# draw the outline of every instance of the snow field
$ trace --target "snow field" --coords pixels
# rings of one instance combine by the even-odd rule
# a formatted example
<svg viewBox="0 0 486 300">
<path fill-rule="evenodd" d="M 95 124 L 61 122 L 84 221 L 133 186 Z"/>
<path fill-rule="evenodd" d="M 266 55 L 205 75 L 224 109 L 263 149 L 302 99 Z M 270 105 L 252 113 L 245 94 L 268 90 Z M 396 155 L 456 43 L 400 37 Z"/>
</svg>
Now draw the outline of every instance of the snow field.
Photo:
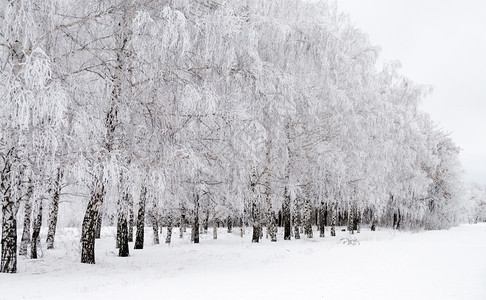
<svg viewBox="0 0 486 300">
<path fill-rule="evenodd" d="M 174 230 L 172 244 L 152 245 L 152 228 L 146 228 L 144 250 L 134 250 L 130 242 L 130 258 L 119 258 L 114 247 L 115 228 L 103 228 L 102 238 L 96 242 L 96 265 L 85 265 L 80 263 L 79 229 L 69 228 L 60 229 L 56 238 L 55 250 L 42 249 L 41 259 L 33 260 L 19 257 L 18 274 L 0 274 L 1 299 L 145 299 L 377 299 L 486 299 L 486 223 L 473 225 L 464 225 L 448 230 L 413 233 L 381 229 L 374 233 L 364 228 L 361 233 L 350 236 L 347 232 L 337 231 L 338 237 L 319 238 L 316 231 L 313 239 L 284 241 L 280 231 L 277 244 L 264 238 L 259 244 L 251 244 L 251 228 L 246 229 L 246 235 L 240 239 L 239 228 L 234 228 L 234 233 L 228 234 L 225 227 L 218 230 L 218 240 L 212 240 L 212 230 L 201 236 L 201 244 L 190 244 L 190 230 L 180 240 L 178 230 Z M 359 245 L 344 245 L 341 238 L 358 238 Z M 163 235 L 165 241 L 165 227 Z"/>
</svg>

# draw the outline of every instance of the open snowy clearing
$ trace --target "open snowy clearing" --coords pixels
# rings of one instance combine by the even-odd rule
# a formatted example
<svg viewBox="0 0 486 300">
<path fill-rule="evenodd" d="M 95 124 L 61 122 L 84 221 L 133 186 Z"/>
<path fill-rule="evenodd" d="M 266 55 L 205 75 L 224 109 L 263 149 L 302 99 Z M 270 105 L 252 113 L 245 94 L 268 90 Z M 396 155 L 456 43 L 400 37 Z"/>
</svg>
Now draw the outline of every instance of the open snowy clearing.
<svg viewBox="0 0 486 300">
<path fill-rule="evenodd" d="M 474 225 L 464 225 L 449 230 L 414 233 L 382 229 L 374 233 L 365 228 L 361 234 L 354 235 L 359 241 L 359 245 L 344 245 L 341 239 L 350 237 L 347 232 L 338 231 L 338 237 L 331 237 L 283 241 L 280 235 L 278 243 L 272 243 L 265 239 L 259 244 L 250 243 L 251 236 L 247 233 L 243 239 L 238 236 L 239 229 L 235 227 L 235 233 L 229 234 L 220 227 L 218 240 L 212 240 L 212 234 L 203 234 L 200 245 L 191 244 L 187 232 L 183 240 L 179 239 L 177 229 L 173 236 L 173 245 L 151 245 L 151 228 L 146 228 L 146 241 L 144 250 L 133 250 L 133 242 L 129 258 L 119 258 L 114 247 L 114 228 L 104 228 L 103 238 L 96 243 L 96 265 L 84 265 L 80 263 L 79 234 L 77 229 L 61 229 L 56 240 L 56 250 L 43 250 L 43 256 L 37 260 L 19 258 L 19 269 L 17 274 L 0 274 L 1 299 L 142 299 L 155 296 L 162 299 L 383 299 L 486 299 L 486 223 Z"/>
</svg>

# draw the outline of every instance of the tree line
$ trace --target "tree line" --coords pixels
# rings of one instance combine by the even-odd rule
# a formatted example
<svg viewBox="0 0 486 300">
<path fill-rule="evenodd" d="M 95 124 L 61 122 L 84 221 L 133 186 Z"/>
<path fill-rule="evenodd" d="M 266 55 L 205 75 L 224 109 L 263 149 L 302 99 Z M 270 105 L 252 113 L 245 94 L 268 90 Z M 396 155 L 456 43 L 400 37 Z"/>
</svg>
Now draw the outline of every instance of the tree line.
<svg viewBox="0 0 486 300">
<path fill-rule="evenodd" d="M 154 227 L 154 243 L 159 243 L 158 227 L 167 226 L 166 242 L 170 244 L 173 227 L 179 226 L 181 236 L 186 225 L 192 226 L 192 241 L 199 242 L 199 226 L 253 226 L 252 242 L 259 242 L 264 228 L 273 242 L 277 240 L 277 228 L 283 227 L 285 239 L 299 236 L 301 231 L 312 238 L 312 226 L 317 224 L 323 237 L 325 226 L 330 226 L 333 235 L 338 225 L 347 225 L 349 231 L 358 230 L 361 224 L 408 228 L 440 229 L 475 218 L 472 213 L 479 202 L 466 201 L 458 158 L 459 148 L 417 105 L 430 91 L 430 87 L 413 83 L 399 72 L 399 62 L 389 62 L 379 69 L 376 65 L 379 49 L 332 4 L 325 1 L 275 0 L 224 0 L 97 0 L 88 2 L 67 0 L 0 0 L 2 26 L 0 32 L 0 193 L 2 197 L 2 237 L 1 272 L 16 272 L 17 254 L 25 255 L 30 247 L 31 258 L 36 258 L 44 206 L 47 205 L 47 248 L 53 248 L 58 216 L 60 198 L 69 197 L 85 205 L 81 237 L 83 263 L 95 263 L 95 243 L 103 223 L 116 224 L 119 256 L 129 256 L 128 242 L 135 238 L 135 249 L 143 248 L 145 224 Z M 19 210 L 22 214 L 23 228 L 19 246 L 17 234 Z"/>
</svg>

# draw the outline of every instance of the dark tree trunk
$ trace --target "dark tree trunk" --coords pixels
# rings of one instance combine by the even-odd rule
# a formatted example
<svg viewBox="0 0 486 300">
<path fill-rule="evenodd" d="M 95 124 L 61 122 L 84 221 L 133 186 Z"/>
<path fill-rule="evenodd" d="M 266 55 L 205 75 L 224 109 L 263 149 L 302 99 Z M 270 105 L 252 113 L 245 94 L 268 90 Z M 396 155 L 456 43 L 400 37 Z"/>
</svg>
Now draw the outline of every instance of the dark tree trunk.
<svg viewBox="0 0 486 300">
<path fill-rule="evenodd" d="M 334 201 L 331 205 L 331 236 L 336 236 L 336 232 L 335 228 L 337 220 L 337 203 L 335 202 Z"/>
<path fill-rule="evenodd" d="M 101 209 L 102 204 L 101 206 L 100 204 L 100 208 L 97 215 L 97 219 L 95 221 L 95 238 L 98 239 L 101 237 L 101 229 L 102 225 L 103 213 Z M 103 200 L 100 201 L 103 202 Z"/>
<path fill-rule="evenodd" d="M 195 214 L 192 232 L 192 239 L 194 243 L 199 243 L 199 220 L 198 213 Z"/>
<path fill-rule="evenodd" d="M 294 234 L 294 238 L 296 239 L 300 239 L 301 221 L 301 215 L 300 206 L 297 199 L 294 207 L 295 207 L 295 212 L 293 216 Z"/>
<path fill-rule="evenodd" d="M 11 180 L 13 176 L 12 171 L 12 164 L 13 148 L 3 157 L 4 161 L 4 167 L 0 171 L 0 191 L 2 199 L 1 203 L 2 207 L 2 228 L 1 249 L 0 272 L 3 273 L 16 273 L 17 269 L 17 222 L 16 217 L 20 203 L 20 198 L 13 198 L 12 191 L 14 188 L 21 189 L 22 170 L 15 178 L 14 183 Z"/>
<path fill-rule="evenodd" d="M 137 226 L 136 239 L 134 249 L 143 249 L 144 241 L 144 225 L 145 211 L 146 197 L 147 191 L 146 187 L 143 187 L 141 192 L 140 199 L 139 208 L 137 218 Z"/>
<path fill-rule="evenodd" d="M 157 221 L 156 221 L 152 223 L 153 233 L 153 245 L 160 244 L 159 234 L 158 223 Z"/>
<path fill-rule="evenodd" d="M 313 219 L 309 218 L 305 220 L 304 227 L 304 231 L 307 236 L 307 238 L 313 238 L 313 231 L 312 224 L 312 220 Z M 313 212 L 311 211 L 310 211 L 311 213 Z"/>
<path fill-rule="evenodd" d="M 352 229 L 355 231 L 359 230 L 358 229 L 359 222 L 358 219 L 359 217 L 357 215 L 357 211 L 354 211 L 353 214 L 352 225 Z"/>
<path fill-rule="evenodd" d="M 398 230 L 400 229 L 400 225 L 402 217 L 400 211 L 400 209 L 398 209 L 398 213 L 396 215 L 396 228 L 394 228 Z"/>
<path fill-rule="evenodd" d="M 25 205 L 23 230 L 20 247 L 19 250 L 19 255 L 27 255 L 28 246 L 30 243 L 30 238 L 31 230 L 30 232 L 31 224 L 31 216 L 32 212 L 31 197 L 33 193 L 33 186 L 30 182 L 27 191 L 26 200 Z"/>
<path fill-rule="evenodd" d="M 270 211 L 267 210 L 265 216 L 265 224 L 266 228 L 265 233 L 265 238 L 267 239 L 269 238 L 271 229 L 270 228 Z M 263 225 L 262 227 L 262 233 L 263 231 Z"/>
<path fill-rule="evenodd" d="M 37 245 L 40 244 L 40 238 L 39 238 L 42 222 L 42 199 L 38 198 L 40 199 L 35 200 L 38 201 L 37 206 L 38 207 L 36 213 L 33 226 L 33 230 L 31 244 L 31 259 L 37 259 L 38 257 L 37 249 Z"/>
<path fill-rule="evenodd" d="M 360 210 L 356 209 L 355 213 L 355 219 L 354 228 L 358 234 L 359 232 L 360 234 L 361 222 L 362 214 Z"/>
<path fill-rule="evenodd" d="M 153 244 L 158 244 L 160 243 L 159 239 L 158 220 L 158 215 L 157 202 L 156 197 L 152 197 L 152 218 L 153 238 Z"/>
<path fill-rule="evenodd" d="M 303 211 L 304 215 L 303 222 L 304 227 L 304 231 L 308 238 L 313 238 L 312 218 L 313 210 L 308 195 L 305 195 L 304 204 L 304 209 Z"/>
<path fill-rule="evenodd" d="M 253 228 L 252 241 L 253 243 L 257 243 L 259 242 L 260 234 L 260 230 L 259 226 L 255 226 L 254 224 Z"/>
<path fill-rule="evenodd" d="M 207 233 L 208 232 L 209 224 L 209 216 L 210 214 L 209 209 L 206 209 L 205 219 L 204 220 L 203 225 L 203 229 L 204 233 Z"/>
<path fill-rule="evenodd" d="M 277 240 L 277 234 L 276 236 L 277 231 L 275 219 L 275 213 L 272 208 L 272 204 L 271 202 L 269 186 L 270 185 L 267 181 L 266 186 L 266 196 L 267 210 L 266 219 L 267 225 L 266 223 L 267 231 L 267 239 L 269 235 L 270 237 L 272 242 L 276 242 Z"/>
<path fill-rule="evenodd" d="M 393 218 L 393 228 L 399 230 L 400 228 L 400 224 L 401 218 L 400 211 L 399 209 L 397 213 L 394 213 Z"/>
<path fill-rule="evenodd" d="M 295 224 L 294 227 L 294 238 L 296 239 L 300 239 L 300 226 L 297 224 Z"/>
<path fill-rule="evenodd" d="M 252 241 L 253 243 L 257 243 L 259 242 L 260 234 L 260 214 L 259 209 L 255 200 L 253 200 L 252 207 L 252 216 L 253 228 Z"/>
<path fill-rule="evenodd" d="M 272 152 L 273 146 L 272 139 L 267 139 L 266 144 L 266 167 L 267 169 L 265 183 L 265 190 L 266 212 L 266 238 L 270 237 L 272 242 L 276 242 L 277 240 L 276 234 L 277 232 L 276 224 L 275 220 L 275 216 L 272 205 L 272 201 L 271 197 L 272 193 L 272 185 L 271 185 L 273 173 L 272 166 Z M 268 127 L 266 130 L 270 130 Z"/>
<path fill-rule="evenodd" d="M 87 207 L 83 221 L 82 228 L 81 241 L 82 245 L 81 256 L 81 263 L 94 264 L 95 262 L 95 234 L 98 216 L 100 205 L 105 193 L 104 189 L 104 185 L 102 184 L 100 179 L 96 179 L 95 182 L 90 200 Z"/>
<path fill-rule="evenodd" d="M 354 234 L 354 230 L 355 214 L 355 205 L 354 203 L 350 203 L 349 205 L 348 212 L 348 221 L 347 230 L 352 234 Z"/>
<path fill-rule="evenodd" d="M 168 217 L 167 231 L 167 235 L 166 238 L 165 243 L 170 244 L 171 242 L 172 231 L 173 221 L 172 214 L 173 213 L 169 212 Z"/>
<path fill-rule="evenodd" d="M 372 210 L 370 212 L 371 217 L 370 215 L 371 221 L 371 231 L 376 231 L 376 220 Z"/>
<path fill-rule="evenodd" d="M 116 241 L 116 246 L 114 246 L 118 249 L 120 248 L 122 231 L 123 214 L 122 207 L 122 198 L 124 198 L 124 196 L 118 196 L 117 201 L 117 218 Z"/>
<path fill-rule="evenodd" d="M 119 257 L 125 257 L 129 256 L 128 233 L 127 209 L 130 196 L 127 189 L 122 198 L 118 208 L 117 231 L 117 242 L 119 250 Z"/>
<path fill-rule="evenodd" d="M 186 210 L 184 205 L 181 201 L 180 206 L 180 215 L 179 232 L 179 238 L 183 238 L 183 235 L 186 230 L 185 224 L 186 222 L 185 218 Z"/>
<path fill-rule="evenodd" d="M 319 227 L 320 237 L 325 237 L 325 222 L 326 204 L 323 202 L 321 202 L 318 212 Z"/>
<path fill-rule="evenodd" d="M 124 183 L 123 174 L 120 174 L 120 186 L 121 196 L 118 197 L 117 204 L 117 220 L 116 243 L 116 248 L 120 249 L 119 253 L 124 257 L 128 256 L 128 252 L 126 253 L 121 248 L 122 246 L 125 247 L 125 244 L 128 245 L 128 222 L 127 217 L 129 208 L 129 204 L 131 196 L 127 187 L 124 191 L 123 187 Z"/>
<path fill-rule="evenodd" d="M 290 144 L 291 140 L 290 131 L 291 126 L 289 120 L 285 125 L 285 134 L 287 142 L 286 146 L 287 150 L 288 159 L 285 166 L 285 182 L 286 184 L 284 192 L 284 199 L 282 209 L 283 220 L 284 230 L 284 240 L 291 240 L 291 202 L 289 186 L 291 178 L 290 179 L 291 174 L 292 162 L 292 152 L 290 148 Z"/>
<path fill-rule="evenodd" d="M 191 234 L 192 234 L 192 241 L 195 243 L 199 243 L 199 196 L 197 193 L 195 196 L 195 214 L 193 226 Z"/>
<path fill-rule="evenodd" d="M 122 218 L 121 216 L 120 234 L 119 255 L 119 257 L 125 257 L 129 256 L 128 232 L 128 224 L 126 214 L 123 214 Z"/>
<path fill-rule="evenodd" d="M 59 203 L 61 188 L 61 183 L 63 176 L 63 172 L 61 168 L 62 167 L 58 167 L 56 180 L 54 183 L 52 199 L 49 208 L 48 227 L 48 231 L 46 243 L 47 245 L 47 249 L 54 249 L 54 241 L 56 230 L 58 215 L 58 211 Z"/>
<path fill-rule="evenodd" d="M 228 233 L 232 233 L 233 223 L 231 216 L 228 216 L 227 221 L 227 231 Z"/>
<path fill-rule="evenodd" d="M 134 220 L 133 201 L 133 197 L 130 193 L 128 200 L 128 212 L 129 216 L 128 225 L 128 242 L 133 242 L 133 234 Z"/>
<path fill-rule="evenodd" d="M 17 222 L 15 214 L 14 203 L 9 199 L 4 199 L 4 203 L 2 209 L 3 214 L 2 225 L 2 247 L 1 258 L 0 273 L 16 273 L 17 269 L 17 255 L 16 251 L 17 247 Z"/>
<path fill-rule="evenodd" d="M 329 217 L 328 219 L 329 213 L 329 206 L 327 202 L 325 205 L 324 215 L 323 219 L 324 217 L 324 222 L 325 226 L 328 226 L 329 222 Z"/>
<path fill-rule="evenodd" d="M 217 230 L 218 226 L 217 225 L 218 223 L 215 219 L 213 222 L 213 238 L 215 241 L 218 237 L 218 233 Z"/>
<path fill-rule="evenodd" d="M 99 239 L 101 236 L 101 231 L 103 215 L 103 210 L 102 210 L 104 199 L 104 194 L 98 201 L 98 205 L 97 214 L 95 222 L 95 238 Z"/>
<path fill-rule="evenodd" d="M 290 201 L 290 197 L 289 192 L 286 187 L 285 192 L 285 196 L 282 208 L 282 213 L 284 229 L 284 240 L 290 240 L 291 238 L 291 222 Z"/>
<path fill-rule="evenodd" d="M 269 228 L 270 232 L 269 233 L 271 238 L 271 242 L 277 242 L 277 229 L 275 219 L 275 212 L 273 211 L 270 212 Z"/>
<path fill-rule="evenodd" d="M 3 170 L 1 170 L 0 185 L 0 191 L 3 195 L 2 204 L 2 211 L 3 215 L 2 222 L 2 233 L 0 271 L 2 273 L 16 273 L 17 269 L 17 223 L 16 216 L 18 209 L 19 199 L 14 199 L 11 190 L 13 189 L 11 181 L 11 169 L 12 165 L 8 158 L 4 158 L 5 162 Z"/>
</svg>

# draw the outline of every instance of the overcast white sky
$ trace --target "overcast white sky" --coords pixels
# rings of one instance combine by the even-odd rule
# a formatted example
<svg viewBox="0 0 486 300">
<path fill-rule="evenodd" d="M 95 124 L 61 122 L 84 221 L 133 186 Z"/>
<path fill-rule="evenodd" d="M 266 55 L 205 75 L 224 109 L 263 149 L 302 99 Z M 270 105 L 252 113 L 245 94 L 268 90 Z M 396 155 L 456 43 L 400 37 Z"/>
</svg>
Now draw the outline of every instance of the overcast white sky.
<svg viewBox="0 0 486 300">
<path fill-rule="evenodd" d="M 353 23 L 369 35 L 371 42 L 382 47 L 381 60 L 399 60 L 402 64 L 402 74 L 418 83 L 431 84 L 434 89 L 433 94 L 425 99 L 420 108 L 430 113 L 432 117 L 446 132 L 450 132 L 454 140 L 462 149 L 460 158 L 465 170 L 464 181 L 474 181 L 486 185 L 486 1 L 480 0 L 337 0 L 340 10 L 349 13 Z"/>
</svg>

